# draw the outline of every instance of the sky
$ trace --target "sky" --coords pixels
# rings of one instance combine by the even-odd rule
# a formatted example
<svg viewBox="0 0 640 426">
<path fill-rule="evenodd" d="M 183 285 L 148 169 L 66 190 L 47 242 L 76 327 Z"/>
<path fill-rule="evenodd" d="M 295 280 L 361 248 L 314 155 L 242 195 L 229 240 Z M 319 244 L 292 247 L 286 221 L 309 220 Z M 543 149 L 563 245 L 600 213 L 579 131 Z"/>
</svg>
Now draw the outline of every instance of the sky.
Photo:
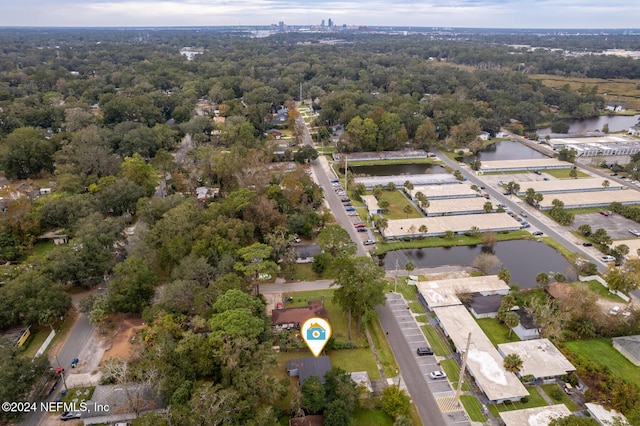
<svg viewBox="0 0 640 426">
<path fill-rule="evenodd" d="M 364 25 L 444 27 L 503 28 L 639 28 L 640 1 L 633 0 L 371 0 L 81 0 L 0 0 L 0 26 L 100 27 L 107 26 L 197 26 L 264 25 L 282 22 L 292 25 L 316 25 L 331 18 L 336 25 Z"/>
</svg>

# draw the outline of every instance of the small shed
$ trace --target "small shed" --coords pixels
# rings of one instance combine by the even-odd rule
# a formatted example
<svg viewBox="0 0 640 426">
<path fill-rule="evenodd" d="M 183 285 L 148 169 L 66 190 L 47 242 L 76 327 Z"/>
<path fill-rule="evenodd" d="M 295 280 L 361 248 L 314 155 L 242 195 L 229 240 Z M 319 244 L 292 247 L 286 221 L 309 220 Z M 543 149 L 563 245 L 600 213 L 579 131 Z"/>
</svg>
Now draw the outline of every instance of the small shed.
<svg viewBox="0 0 640 426">
<path fill-rule="evenodd" d="M 617 350 L 624 356 L 632 363 L 637 366 L 640 366 L 640 335 L 636 335 L 632 336 L 626 336 L 616 337 L 612 339 L 613 343 L 613 347 Z"/>
</svg>

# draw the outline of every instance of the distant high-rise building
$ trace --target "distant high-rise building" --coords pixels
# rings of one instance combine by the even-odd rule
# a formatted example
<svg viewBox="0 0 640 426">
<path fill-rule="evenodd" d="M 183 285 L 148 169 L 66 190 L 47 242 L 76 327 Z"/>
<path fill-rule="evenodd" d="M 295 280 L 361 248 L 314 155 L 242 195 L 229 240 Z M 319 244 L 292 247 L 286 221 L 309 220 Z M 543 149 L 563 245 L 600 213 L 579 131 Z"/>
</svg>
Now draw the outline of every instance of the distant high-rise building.
<svg viewBox="0 0 640 426">
<path fill-rule="evenodd" d="M 324 28 L 325 26 L 325 22 L 324 18 L 321 22 L 321 27 Z"/>
<path fill-rule="evenodd" d="M 280 29 L 283 29 L 284 27 L 284 21 L 279 21 L 278 25 Z"/>
<path fill-rule="evenodd" d="M 328 26 L 329 28 L 333 27 L 333 22 L 331 18 L 329 18 L 328 21 Z"/>
</svg>

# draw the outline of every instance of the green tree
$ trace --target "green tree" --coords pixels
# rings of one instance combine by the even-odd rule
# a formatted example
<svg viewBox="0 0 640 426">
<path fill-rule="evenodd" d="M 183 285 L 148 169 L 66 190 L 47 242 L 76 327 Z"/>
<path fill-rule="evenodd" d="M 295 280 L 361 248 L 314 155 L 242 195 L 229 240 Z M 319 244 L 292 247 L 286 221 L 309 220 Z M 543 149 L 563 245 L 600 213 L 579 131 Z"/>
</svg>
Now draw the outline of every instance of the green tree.
<svg viewBox="0 0 640 426">
<path fill-rule="evenodd" d="M 135 183 L 145 189 L 147 195 L 151 195 L 153 192 L 158 182 L 158 178 L 157 173 L 152 166 L 145 161 L 140 154 L 134 153 L 132 157 L 125 157 L 121 167 L 120 175 L 125 178 Z"/>
<path fill-rule="evenodd" d="M 576 160 L 575 159 L 577 152 L 575 149 L 571 148 L 566 148 L 566 147 L 560 149 L 558 157 L 558 160 L 572 163 Z"/>
<path fill-rule="evenodd" d="M 316 414 L 322 412 L 325 404 L 325 387 L 317 376 L 311 376 L 304 381 L 301 387 L 302 401 L 302 405 L 309 414 Z"/>
<path fill-rule="evenodd" d="M 573 167 L 569 172 L 569 177 L 575 179 L 577 179 L 578 175 L 578 172 L 576 167 Z"/>
<path fill-rule="evenodd" d="M 380 268 L 371 258 L 365 257 L 352 258 L 348 257 L 342 257 L 336 263 L 337 278 L 332 285 L 340 286 L 334 293 L 335 302 L 348 314 L 349 324 L 348 334 L 351 341 L 351 319 L 353 315 L 357 320 L 357 331 L 359 335 L 364 323 L 369 320 L 375 311 L 375 307 L 384 303 L 384 288 L 386 284 L 384 280 L 384 269 Z"/>
<path fill-rule="evenodd" d="M 563 121 L 556 121 L 551 124 L 551 130 L 553 133 L 564 134 L 568 133 L 569 131 L 569 124 Z"/>
<path fill-rule="evenodd" d="M 492 212 L 493 208 L 492 202 L 488 201 L 484 203 L 483 208 L 486 213 L 488 213 Z"/>
<path fill-rule="evenodd" d="M 396 189 L 396 185 L 392 182 L 388 182 L 385 188 L 388 191 L 395 191 Z"/>
<path fill-rule="evenodd" d="M 39 177 L 42 172 L 52 173 L 54 170 L 53 155 L 56 150 L 56 146 L 52 141 L 45 139 L 43 131 L 29 127 L 25 127 L 16 129 L 4 138 L 0 144 L 0 167 L 4 171 L 4 175 L 10 179 L 23 179 L 31 177 Z"/>
<path fill-rule="evenodd" d="M 413 262 L 409 261 L 404 265 L 405 270 L 409 273 L 410 273 L 415 269 L 415 265 Z"/>
<path fill-rule="evenodd" d="M 504 266 L 502 267 L 501 267 L 497 274 L 498 278 L 502 280 L 506 283 L 509 284 L 510 278 L 511 278 L 510 271 L 506 268 Z"/>
<path fill-rule="evenodd" d="M 598 426 L 600 423 L 596 420 L 592 418 L 586 417 L 579 417 L 574 415 L 558 418 L 550 420 L 549 426 Z"/>
<path fill-rule="evenodd" d="M 402 416 L 409 416 L 410 400 L 409 396 L 404 392 L 406 391 L 400 389 L 396 386 L 388 386 L 383 391 L 382 400 L 381 402 L 382 410 L 390 416 L 394 418 Z"/>
<path fill-rule="evenodd" d="M 249 246 L 238 249 L 238 254 L 242 260 L 242 262 L 237 262 L 233 265 L 235 270 L 243 273 L 248 280 L 252 284 L 256 283 L 262 274 L 269 275 L 274 275 L 278 269 L 278 265 L 270 259 L 272 247 L 262 243 L 257 242 Z"/>
<path fill-rule="evenodd" d="M 536 283 L 541 286 L 544 286 L 548 284 L 550 280 L 550 278 L 548 274 L 543 272 L 536 274 Z"/>
<path fill-rule="evenodd" d="M 522 368 L 523 362 L 519 355 L 515 354 L 509 354 L 504 357 L 503 361 L 503 365 L 506 371 L 516 374 L 520 372 Z"/>
<path fill-rule="evenodd" d="M 114 267 L 116 278 L 109 283 L 109 305 L 111 310 L 119 312 L 141 312 L 144 307 L 148 306 L 154 293 L 154 286 L 156 278 L 145 260 L 135 257 L 129 257 L 123 262 Z"/>
<path fill-rule="evenodd" d="M 520 322 L 520 318 L 519 316 L 516 312 L 510 311 L 506 313 L 505 313 L 503 321 L 508 328 L 510 329 L 509 332 L 509 338 L 511 338 L 511 335 L 514 327 L 515 328 Z"/>
<path fill-rule="evenodd" d="M 335 258 L 344 255 L 353 255 L 356 251 L 356 247 L 347 231 L 342 228 L 341 226 L 332 224 L 333 225 L 328 225 L 322 230 L 318 236 L 318 243 L 323 251 L 331 254 L 331 256 Z"/>
<path fill-rule="evenodd" d="M 318 152 L 312 147 L 308 145 L 304 145 L 299 148 L 294 155 L 294 160 L 299 163 L 307 163 L 318 158 Z"/>
<path fill-rule="evenodd" d="M 390 205 L 390 202 L 387 200 L 380 200 L 378 204 L 384 213 L 388 213 Z"/>
<path fill-rule="evenodd" d="M 592 231 L 591 228 L 592 227 L 588 224 L 583 224 L 579 226 L 577 230 L 584 236 L 590 236 Z"/>
<path fill-rule="evenodd" d="M 602 184 L 603 188 L 607 189 L 610 185 L 610 181 L 606 179 L 604 180 L 603 180 Z"/>
<path fill-rule="evenodd" d="M 406 215 L 406 219 L 414 210 L 413 207 L 409 204 L 407 204 L 403 207 L 403 211 Z"/>
<path fill-rule="evenodd" d="M 352 414 L 349 410 L 345 402 L 341 400 L 334 400 L 326 405 L 324 413 L 324 426 L 342 426 L 350 424 L 352 416 Z"/>
<path fill-rule="evenodd" d="M 591 236 L 591 238 L 595 243 L 608 245 L 612 243 L 612 239 L 611 238 L 608 234 L 605 229 L 601 228 L 598 228 Z"/>
</svg>

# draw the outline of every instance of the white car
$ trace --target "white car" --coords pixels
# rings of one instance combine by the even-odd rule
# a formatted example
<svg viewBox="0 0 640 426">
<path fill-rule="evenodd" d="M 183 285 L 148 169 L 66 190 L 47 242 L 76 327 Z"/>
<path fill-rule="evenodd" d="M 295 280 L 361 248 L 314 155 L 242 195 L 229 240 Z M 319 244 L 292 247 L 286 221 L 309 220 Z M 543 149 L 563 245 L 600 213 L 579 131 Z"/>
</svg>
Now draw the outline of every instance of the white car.
<svg viewBox="0 0 640 426">
<path fill-rule="evenodd" d="M 640 237 L 640 230 L 629 230 L 629 234 L 630 233 L 635 236 L 638 237 Z"/>
<path fill-rule="evenodd" d="M 620 311 L 620 306 L 614 306 L 609 312 L 610 315 L 617 315 Z"/>
<path fill-rule="evenodd" d="M 601 259 L 605 262 L 614 262 L 616 260 L 615 257 L 608 255 L 606 255 L 601 257 Z"/>
<path fill-rule="evenodd" d="M 447 377 L 445 373 L 442 371 L 434 371 L 429 374 L 430 378 L 434 380 L 439 379 L 444 379 Z"/>
<path fill-rule="evenodd" d="M 369 239 L 365 241 L 364 240 L 364 245 L 374 245 L 376 241 Z"/>
</svg>

